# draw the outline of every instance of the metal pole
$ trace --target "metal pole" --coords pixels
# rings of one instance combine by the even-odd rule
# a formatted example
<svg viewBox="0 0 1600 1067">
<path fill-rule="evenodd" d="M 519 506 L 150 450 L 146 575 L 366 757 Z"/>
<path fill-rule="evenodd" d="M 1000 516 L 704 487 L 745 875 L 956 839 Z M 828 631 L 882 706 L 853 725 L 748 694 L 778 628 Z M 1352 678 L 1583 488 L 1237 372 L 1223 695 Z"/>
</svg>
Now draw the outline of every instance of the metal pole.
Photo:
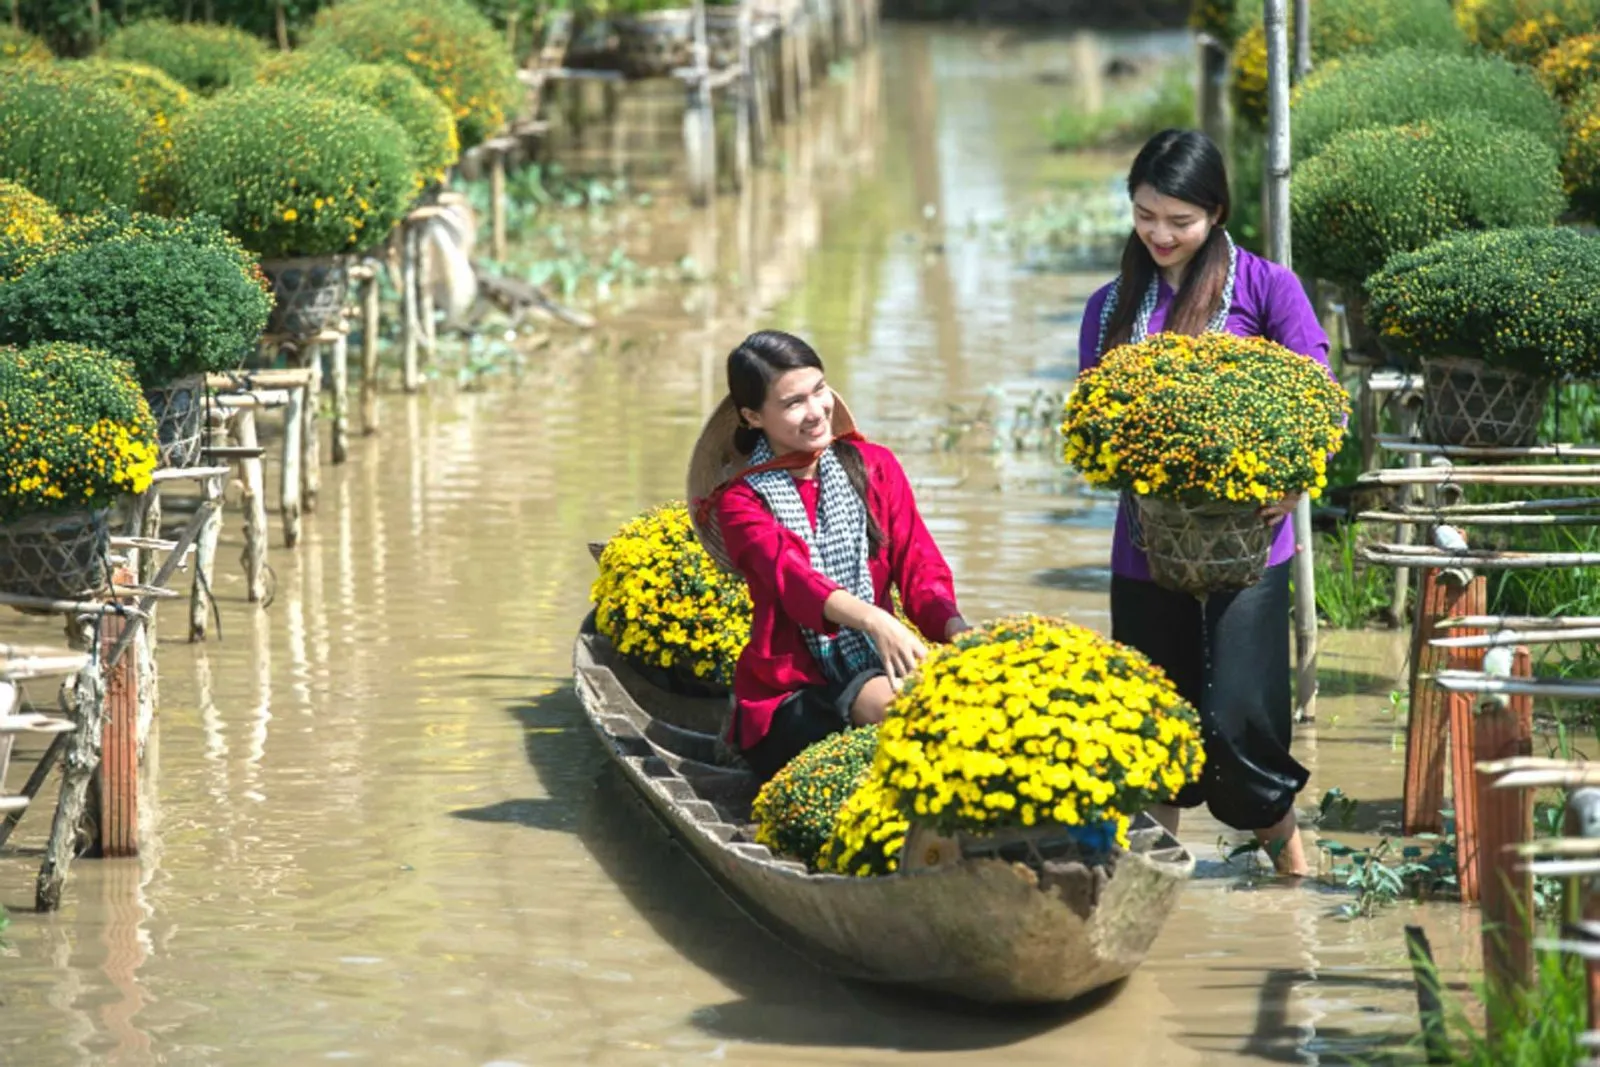
<svg viewBox="0 0 1600 1067">
<path fill-rule="evenodd" d="M 1269 258 L 1287 267 L 1292 267 L 1292 249 L 1289 218 L 1290 128 L 1289 102 L 1290 70 L 1287 0 L 1264 0 L 1268 75 L 1268 152 Z M 1317 624 L 1314 571 L 1314 547 L 1309 496 L 1302 496 L 1293 517 L 1297 553 L 1294 558 L 1294 614 L 1296 643 L 1296 716 L 1302 719 L 1314 718 L 1317 687 Z M 1300 24 L 1303 33 L 1308 26 L 1302 17 Z"/>
</svg>

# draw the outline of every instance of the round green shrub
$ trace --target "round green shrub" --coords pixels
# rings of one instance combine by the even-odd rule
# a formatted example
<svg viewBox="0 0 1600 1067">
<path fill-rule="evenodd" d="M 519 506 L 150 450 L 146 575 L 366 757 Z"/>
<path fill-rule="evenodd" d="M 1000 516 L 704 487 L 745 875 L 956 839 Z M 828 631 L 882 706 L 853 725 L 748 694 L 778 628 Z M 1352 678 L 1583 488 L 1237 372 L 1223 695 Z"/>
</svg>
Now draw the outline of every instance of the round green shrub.
<svg viewBox="0 0 1600 1067">
<path fill-rule="evenodd" d="M 1502 227 L 1549 225 L 1566 207 L 1557 153 L 1532 134 L 1463 116 L 1407 126 L 1356 130 L 1340 135 L 1320 153 L 1296 168 L 1290 196 L 1297 269 L 1348 286 L 1359 286 L 1395 253 L 1417 249 L 1458 231 Z"/>
<path fill-rule="evenodd" d="M 63 224 L 60 216 L 50 204 L 15 182 L 0 179 L 0 244 L 38 245 L 57 233 Z"/>
<path fill-rule="evenodd" d="M 1473 112 L 1497 123 L 1530 132 L 1557 149 L 1563 142 L 1560 109 L 1527 69 L 1498 57 L 1459 55 L 1407 48 L 1379 55 L 1351 58 L 1335 66 L 1315 72 L 1295 90 L 1292 114 L 1293 159 L 1304 160 L 1319 153 L 1336 135 L 1352 129 L 1397 125 Z"/>
<path fill-rule="evenodd" d="M 364 104 L 392 118 L 406 132 L 419 188 L 442 180 L 446 171 L 459 158 L 459 144 L 454 117 L 436 94 L 423 85 L 410 70 L 396 63 L 358 63 L 342 50 L 328 47 L 287 52 L 263 65 L 256 74 L 259 83 L 291 87 L 315 94 L 349 98 Z"/>
<path fill-rule="evenodd" d="M 1415 356 L 1467 356 L 1508 369 L 1552 377 L 1600 376 L 1600 239 L 1566 227 L 1538 227 L 1461 234 L 1393 257 L 1368 280 L 1370 320 L 1391 348 Z"/>
<path fill-rule="evenodd" d="M 1461 14 L 1477 44 L 1490 51 L 1499 53 L 1516 62 L 1532 63 L 1549 50 L 1570 37 L 1593 32 L 1600 23 L 1600 0 L 1469 0 Z"/>
<path fill-rule="evenodd" d="M 1312 0 L 1312 54 L 1318 66 L 1347 57 L 1409 47 L 1456 53 L 1465 52 L 1468 41 L 1444 0 Z M 1251 2 L 1254 20 L 1235 46 L 1230 93 L 1237 117 L 1256 128 L 1265 126 L 1267 101 L 1267 57 L 1265 33 L 1260 2 Z M 1288 41 L 1295 41 L 1292 13 Z"/>
<path fill-rule="evenodd" d="M 839 732 L 807 747 L 763 786 L 752 807 L 751 817 L 758 825 L 756 840 L 781 854 L 804 861 L 809 868 L 816 869 L 819 853 L 832 835 L 838 813 L 872 765 L 876 750 L 878 727 L 874 725 Z"/>
<path fill-rule="evenodd" d="M 150 146 L 150 120 L 134 103 L 102 88 L 68 79 L 47 65 L 0 64 L 0 177 L 18 182 L 68 215 L 116 206 L 132 207 L 140 194 Z"/>
<path fill-rule="evenodd" d="M 7 416 L 0 420 L 0 523 L 37 514 L 111 505 L 120 495 L 143 492 L 149 485 L 158 460 L 155 420 L 127 365 L 100 351 L 74 344 L 50 343 L 21 349 L 0 348 L 0 408 Z"/>
<path fill-rule="evenodd" d="M 235 368 L 265 327 L 272 300 L 253 257 L 206 215 L 176 220 L 124 213 L 97 217 L 47 243 L 45 255 L 13 281 L 0 286 L 0 342 L 20 345 L 53 340 L 73 341 L 96 347 L 130 363 L 143 387 L 155 387 L 186 376 Z"/>
<path fill-rule="evenodd" d="M 7 24 L 0 24 L 0 63 L 17 61 L 26 62 L 48 62 L 53 55 L 43 41 L 31 34 Z"/>
<path fill-rule="evenodd" d="M 277 87 L 262 86 L 224 92 L 182 118 L 174 127 L 172 152 L 156 183 L 156 201 L 167 214 L 211 213 L 250 250 L 267 259 L 328 255 L 367 249 L 386 239 L 413 196 L 414 177 L 406 135 L 395 122 L 364 105 Z"/>
<path fill-rule="evenodd" d="M 267 48 L 262 40 L 230 26 L 175 22 L 152 17 L 129 23 L 111 34 L 101 52 L 106 58 L 135 61 L 156 67 L 189 88 L 205 94 L 231 85 L 248 82 L 254 69 L 265 59 Z"/>
<path fill-rule="evenodd" d="M 63 62 L 57 69 L 70 77 L 123 95 L 146 113 L 164 137 L 168 135 L 173 117 L 189 109 L 195 98 L 186 87 L 160 69 L 145 63 L 93 57 L 85 60 Z"/>
<path fill-rule="evenodd" d="M 503 37 L 484 16 L 464 0 L 348 0 L 318 12 L 308 45 L 331 44 L 366 62 L 394 62 L 406 66 L 449 107 L 457 125 L 461 150 L 472 148 L 496 132 L 516 106 L 520 92 L 513 59 Z"/>
<path fill-rule="evenodd" d="M 1592 84 L 1600 83 L 1600 32 L 1568 38 L 1547 52 L 1540 58 L 1536 67 L 1537 77 L 1554 98 L 1564 104 L 1570 103 Z"/>
<path fill-rule="evenodd" d="M 1600 220 L 1600 84 L 1596 84 L 1580 95 L 1568 110 L 1566 120 L 1568 138 L 1563 160 L 1563 176 L 1574 207 L 1580 214 L 1592 221 Z"/>
</svg>

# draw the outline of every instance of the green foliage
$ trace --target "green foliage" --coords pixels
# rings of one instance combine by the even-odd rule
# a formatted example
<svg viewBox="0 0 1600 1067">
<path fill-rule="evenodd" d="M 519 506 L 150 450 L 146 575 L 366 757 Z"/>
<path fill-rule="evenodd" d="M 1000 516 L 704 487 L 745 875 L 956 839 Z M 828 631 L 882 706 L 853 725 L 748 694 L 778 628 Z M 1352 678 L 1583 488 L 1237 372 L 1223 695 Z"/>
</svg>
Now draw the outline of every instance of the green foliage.
<svg viewBox="0 0 1600 1067">
<path fill-rule="evenodd" d="M 818 856 L 833 832 L 837 816 L 845 801 L 852 795 L 871 766 L 876 750 L 878 728 L 874 725 L 839 732 L 806 748 L 761 789 L 752 808 L 752 817 L 759 825 L 757 840 L 784 855 L 804 861 L 811 868 L 816 870 Z"/>
<path fill-rule="evenodd" d="M 1392 577 L 1385 568 L 1367 565 L 1359 559 L 1357 551 L 1363 536 L 1362 527 L 1343 523 L 1336 533 L 1319 535 L 1314 556 L 1316 601 L 1318 613 L 1331 628 L 1350 629 L 1364 627 L 1393 604 Z"/>
<path fill-rule="evenodd" d="M 1557 153 L 1533 134 L 1460 117 L 1405 126 L 1350 131 L 1337 137 L 1324 151 L 1296 168 L 1291 205 L 1297 268 L 1342 285 L 1359 287 L 1395 253 L 1415 250 L 1459 231 L 1482 228 L 1550 225 L 1566 206 Z"/>
<path fill-rule="evenodd" d="M 1464 21 L 1480 46 L 1517 62 L 1530 63 L 1567 38 L 1594 31 L 1600 23 L 1600 0 L 1471 0 L 1466 6 Z"/>
<path fill-rule="evenodd" d="M 1396 255 L 1367 280 L 1370 320 L 1393 351 L 1419 357 L 1454 355 L 1478 357 L 1493 365 L 1550 377 L 1593 377 L 1600 374 L 1600 241 L 1570 228 L 1540 227 L 1459 234 L 1417 250 Z"/>
<path fill-rule="evenodd" d="M 14 281 L 0 286 L 0 343 L 25 344 L 50 340 L 73 341 L 99 348 L 129 362 L 143 387 L 155 387 L 188 375 L 235 368 L 265 325 L 272 301 L 253 258 L 211 218 L 202 216 L 175 221 L 120 212 L 73 227 L 46 245 L 46 254 Z"/>
<path fill-rule="evenodd" d="M 140 195 L 150 120 L 135 104 L 100 87 L 65 79 L 51 67 L 31 64 L 0 65 L 0 178 L 15 180 L 66 214 L 89 212 L 112 206 L 132 206 Z"/>
<path fill-rule="evenodd" d="M 1240 36 L 1247 32 L 1252 22 L 1254 4 L 1246 0 L 1192 0 L 1189 21 L 1189 26 L 1199 32 L 1206 33 L 1218 39 L 1226 47 L 1231 49 Z"/>
<path fill-rule="evenodd" d="M 156 428 L 149 408 L 127 365 L 98 350 L 57 342 L 22 349 L 0 348 L 0 408 L 6 416 L 0 423 L 0 523 L 33 514 L 92 506 L 109 506 L 119 494 L 142 492 L 157 461 Z"/>
<path fill-rule="evenodd" d="M 265 259 L 326 255 L 368 249 L 385 239 L 404 212 L 414 190 L 414 175 L 406 135 L 394 121 L 361 104 L 267 86 L 227 91 L 175 124 L 173 151 L 156 184 L 155 197 L 166 213 L 183 215 L 204 212 L 220 218 L 224 229 Z"/>
<path fill-rule="evenodd" d="M 1319 66 L 1344 58 L 1408 47 L 1455 53 L 1465 52 L 1467 41 L 1445 0 L 1312 0 L 1311 52 Z M 1245 123 L 1259 128 L 1265 126 L 1267 95 L 1267 60 L 1262 5 L 1252 1 L 1253 19 L 1249 29 L 1239 37 L 1233 56 L 1234 71 L 1230 91 L 1237 116 Z M 1295 40 L 1292 12 L 1289 41 Z"/>
<path fill-rule="evenodd" d="M 248 83 L 253 71 L 265 58 L 266 47 L 263 41 L 231 26 L 173 22 L 165 19 L 152 18 L 133 22 L 115 31 L 107 40 L 103 50 L 104 57 L 144 63 L 160 69 L 185 86 L 204 93 L 213 92 L 231 85 Z"/>
<path fill-rule="evenodd" d="M 1535 980 L 1528 988 L 1511 994 L 1482 982 L 1474 983 L 1475 998 L 1482 1007 L 1465 1005 L 1446 991 L 1444 1018 L 1448 1058 L 1440 1061 L 1453 1067 L 1569 1067 L 1586 1062 L 1586 1055 L 1578 1040 L 1587 1027 L 1587 987 L 1582 960 L 1554 952 L 1538 954 Z M 1432 985 L 1444 992 L 1445 984 L 1437 973 L 1431 976 Z M 1486 1014 L 1495 1037 L 1489 1038 L 1481 1025 Z M 1424 1039 L 1416 1038 L 1416 1054 L 1423 1053 Z"/>
<path fill-rule="evenodd" d="M 258 82 L 303 90 L 313 94 L 340 97 L 360 102 L 393 119 L 406 133 L 419 187 L 442 180 L 447 169 L 456 162 L 460 152 L 455 122 L 447 106 L 408 69 L 396 63 L 358 63 L 344 51 L 328 47 L 285 52 L 262 66 L 257 72 Z"/>
<path fill-rule="evenodd" d="M 51 59 L 51 52 L 41 40 L 32 34 L 7 24 L 0 24 L 0 63 L 17 61 L 30 62 L 43 62 Z"/>
<path fill-rule="evenodd" d="M 1160 80 L 1144 95 L 1130 98 L 1122 97 L 1110 106 L 1090 112 L 1076 106 L 1063 107 L 1050 117 L 1049 124 L 1050 147 L 1058 152 L 1137 145 L 1161 130 L 1191 126 L 1195 113 L 1195 98 L 1190 69 L 1184 65 L 1174 65 L 1164 72 Z"/>
<path fill-rule="evenodd" d="M 1567 112 L 1566 120 L 1567 144 L 1563 159 L 1563 178 L 1576 210 L 1590 221 L 1600 221 L 1600 82 L 1580 94 Z"/>
<path fill-rule="evenodd" d="M 144 63 L 96 57 L 86 60 L 64 62 L 56 69 L 68 77 L 103 88 L 127 98 L 150 117 L 162 137 L 166 137 L 173 118 L 188 109 L 194 101 L 193 95 L 186 87 L 158 68 Z"/>
<path fill-rule="evenodd" d="M 1354 58 L 1315 72 L 1295 90 L 1292 113 L 1293 159 L 1304 160 L 1319 153 L 1338 134 L 1354 129 L 1398 125 L 1467 114 L 1529 132 L 1557 149 L 1563 142 L 1560 109 L 1527 69 L 1497 57 L 1458 55 L 1407 47 L 1379 55 Z"/>
<path fill-rule="evenodd" d="M 510 51 L 494 26 L 465 0 L 347 0 L 318 14 L 308 43 L 333 45 L 366 62 L 394 62 L 406 66 L 449 107 L 456 121 L 461 149 L 470 149 L 494 134 L 515 108 L 520 92 Z"/>
</svg>

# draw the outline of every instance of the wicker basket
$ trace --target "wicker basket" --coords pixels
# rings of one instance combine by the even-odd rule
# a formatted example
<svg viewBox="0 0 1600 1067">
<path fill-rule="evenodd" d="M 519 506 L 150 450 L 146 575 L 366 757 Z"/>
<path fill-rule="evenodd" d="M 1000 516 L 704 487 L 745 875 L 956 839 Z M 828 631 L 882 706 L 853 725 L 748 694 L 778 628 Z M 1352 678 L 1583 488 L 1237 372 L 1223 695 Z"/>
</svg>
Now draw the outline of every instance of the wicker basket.
<svg viewBox="0 0 1600 1067">
<path fill-rule="evenodd" d="M 94 596 L 108 588 L 109 522 L 106 510 L 80 510 L 31 516 L 0 524 L 0 590 L 18 595 L 70 600 Z"/>
<path fill-rule="evenodd" d="M 1262 521 L 1255 504 L 1217 503 L 1191 506 L 1147 497 L 1133 497 L 1131 515 L 1135 544 L 1146 553 L 1152 579 L 1161 586 L 1198 597 L 1246 588 L 1258 582 L 1264 573 L 1276 532 L 1273 526 Z"/>
<path fill-rule="evenodd" d="M 1108 860 L 1117 852 L 1111 824 L 1088 828 L 1072 827 L 1044 822 L 1029 828 L 1005 828 L 986 834 L 959 832 L 947 835 L 921 824 L 914 824 L 909 828 L 901 853 L 901 870 L 909 871 L 953 865 L 964 859 L 996 859 L 1023 864 L 1038 869 L 1048 862 Z"/>
<path fill-rule="evenodd" d="M 669 76 L 675 69 L 691 65 L 693 61 L 693 8 L 686 8 L 668 9 L 613 19 L 612 26 L 616 39 L 616 56 L 619 70 L 628 77 L 638 79 Z"/>
<path fill-rule="evenodd" d="M 317 334 L 337 323 L 345 302 L 348 284 L 347 261 L 342 257 L 331 256 L 263 261 L 261 267 L 272 287 L 275 302 L 266 327 L 267 334 L 284 336 L 307 337 Z"/>
<path fill-rule="evenodd" d="M 1549 389 L 1548 380 L 1514 371 L 1490 367 L 1479 360 L 1459 357 L 1430 358 L 1423 361 L 1425 426 L 1426 439 L 1432 444 L 1477 447 L 1525 447 L 1534 443 L 1543 416 Z"/>
<path fill-rule="evenodd" d="M 157 425 L 160 466 L 164 468 L 191 468 L 199 462 L 204 442 L 205 420 L 205 389 L 203 376 L 197 375 L 176 380 L 160 387 L 143 391 Z"/>
</svg>

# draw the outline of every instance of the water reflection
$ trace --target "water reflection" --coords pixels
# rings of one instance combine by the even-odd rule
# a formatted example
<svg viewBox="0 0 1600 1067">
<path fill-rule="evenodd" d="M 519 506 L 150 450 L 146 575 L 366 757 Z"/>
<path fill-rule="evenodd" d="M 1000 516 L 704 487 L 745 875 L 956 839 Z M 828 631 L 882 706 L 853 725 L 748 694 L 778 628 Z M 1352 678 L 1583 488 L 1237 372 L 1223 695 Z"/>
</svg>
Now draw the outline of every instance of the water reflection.
<svg viewBox="0 0 1600 1067">
<path fill-rule="evenodd" d="M 975 1013 L 837 981 L 812 969 L 746 919 L 663 833 L 612 770 L 583 721 L 569 683 L 571 642 L 594 571 L 584 545 L 644 507 L 681 494 L 684 456 L 720 389 L 720 357 L 750 327 L 777 324 L 813 336 L 868 433 L 899 448 L 973 617 L 1025 609 L 1061 613 L 1104 630 L 1111 504 L 1063 476 L 1053 454 L 938 443 L 946 411 L 1060 388 L 1075 373 L 1074 330 L 1083 299 L 1107 274 L 1025 271 L 982 228 L 1053 182 L 1116 174 L 1126 161 L 1044 154 L 1037 123 L 1060 91 L 1034 73 L 1083 63 L 1092 42 L 1021 41 L 996 51 L 974 34 L 899 30 L 816 99 L 804 129 L 785 129 L 777 165 L 707 219 L 664 202 L 652 218 L 655 263 L 692 255 L 712 273 L 711 285 L 637 294 L 617 329 L 542 351 L 499 393 L 384 398 L 382 436 L 353 440 L 349 464 L 323 467 L 323 499 L 295 552 L 272 545 L 276 600 L 265 609 L 245 603 L 237 516 L 230 512 L 219 557 L 220 640 L 162 646 L 162 706 L 147 772 L 157 786 L 139 861 L 78 863 L 59 917 L 25 914 L 46 819 L 32 815 L 0 865 L 0 900 L 13 910 L 0 1062 L 47 1066 L 90 1063 L 273 1064 L 339 1059 L 398 1064 L 879 1062 L 937 1052 L 952 1062 L 1197 1064 L 1319 1061 L 1410 1025 L 1400 923 L 1424 920 L 1447 965 L 1474 939 L 1471 914 L 1453 907 L 1405 908 L 1363 924 L 1332 919 L 1336 895 L 1263 883 L 1222 858 L 1219 827 L 1198 816 L 1184 825 L 1202 868 L 1144 969 L 1090 1004 L 1036 1011 Z M 1385 695 L 1402 666 L 1403 642 L 1363 641 L 1329 648 L 1320 721 L 1299 733 L 1315 796 L 1332 784 L 1368 802 L 1352 833 L 1381 832 L 1402 779 Z M 18 640 L 52 638 L 42 623 L 7 619 Z"/>
</svg>

